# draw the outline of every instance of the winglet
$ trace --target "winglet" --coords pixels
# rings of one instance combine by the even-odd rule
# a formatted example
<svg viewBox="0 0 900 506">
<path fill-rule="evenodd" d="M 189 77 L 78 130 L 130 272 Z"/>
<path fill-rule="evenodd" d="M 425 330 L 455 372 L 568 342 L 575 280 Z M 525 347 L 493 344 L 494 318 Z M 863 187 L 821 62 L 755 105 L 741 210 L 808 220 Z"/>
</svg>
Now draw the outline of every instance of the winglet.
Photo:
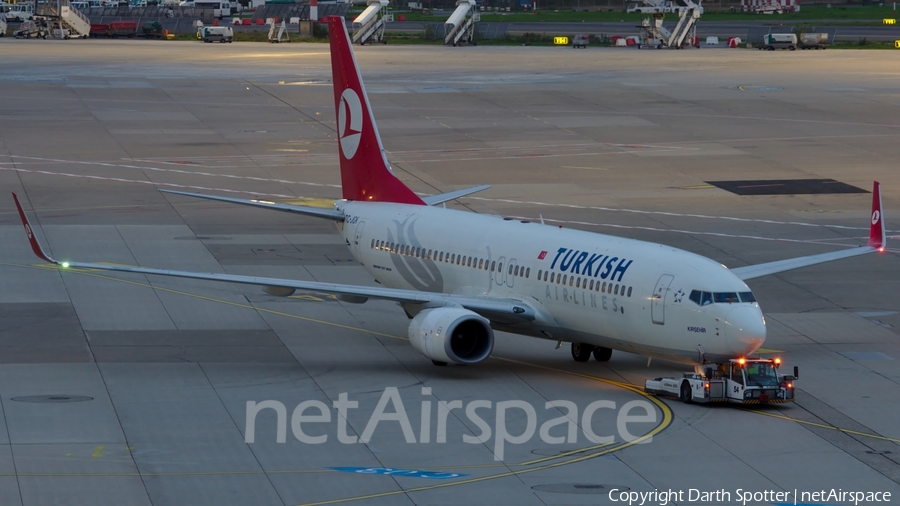
<svg viewBox="0 0 900 506">
<path fill-rule="evenodd" d="M 51 263 L 58 264 L 58 262 L 47 255 L 42 248 L 34 234 L 24 211 L 15 193 L 12 193 L 14 200 L 31 246 L 35 255 L 44 260 Z"/>
<path fill-rule="evenodd" d="M 886 244 L 886 237 L 884 220 L 882 206 L 882 202 L 879 182 L 875 181 L 873 191 L 873 197 L 871 217 L 870 235 L 868 243 L 868 246 L 883 251 Z"/>
</svg>

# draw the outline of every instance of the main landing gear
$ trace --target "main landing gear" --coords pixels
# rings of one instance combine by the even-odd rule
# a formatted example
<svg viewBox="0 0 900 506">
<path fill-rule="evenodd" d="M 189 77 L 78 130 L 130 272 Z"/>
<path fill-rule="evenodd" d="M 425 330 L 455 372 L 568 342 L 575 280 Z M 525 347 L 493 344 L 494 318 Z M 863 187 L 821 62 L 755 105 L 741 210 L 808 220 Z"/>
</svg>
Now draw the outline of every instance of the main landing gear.
<svg viewBox="0 0 900 506">
<path fill-rule="evenodd" d="M 583 343 L 577 343 L 573 342 L 571 345 L 571 351 L 573 359 L 578 362 L 585 362 L 589 360 L 592 354 L 597 361 L 604 362 L 609 361 L 612 355 L 612 349 L 602 347 L 598 347 Z"/>
</svg>

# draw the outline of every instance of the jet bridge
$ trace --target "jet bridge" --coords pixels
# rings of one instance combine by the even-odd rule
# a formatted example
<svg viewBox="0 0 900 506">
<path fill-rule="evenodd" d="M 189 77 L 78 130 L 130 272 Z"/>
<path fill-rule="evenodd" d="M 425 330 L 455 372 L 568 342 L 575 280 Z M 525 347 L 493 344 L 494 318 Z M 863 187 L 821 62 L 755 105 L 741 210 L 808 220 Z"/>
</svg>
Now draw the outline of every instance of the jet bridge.
<svg viewBox="0 0 900 506">
<path fill-rule="evenodd" d="M 352 43 L 358 43 L 362 45 L 375 42 L 384 42 L 385 23 L 393 21 L 393 15 L 385 12 L 389 4 L 389 0 L 367 0 L 368 7 L 359 15 L 354 19 L 352 24 L 353 28 Z"/>
<path fill-rule="evenodd" d="M 474 45 L 475 25 L 480 19 L 480 15 L 476 9 L 476 4 L 475 0 L 457 0 L 456 4 L 457 8 L 445 22 L 445 44 L 455 46 L 464 43 L 470 43 Z"/>
</svg>

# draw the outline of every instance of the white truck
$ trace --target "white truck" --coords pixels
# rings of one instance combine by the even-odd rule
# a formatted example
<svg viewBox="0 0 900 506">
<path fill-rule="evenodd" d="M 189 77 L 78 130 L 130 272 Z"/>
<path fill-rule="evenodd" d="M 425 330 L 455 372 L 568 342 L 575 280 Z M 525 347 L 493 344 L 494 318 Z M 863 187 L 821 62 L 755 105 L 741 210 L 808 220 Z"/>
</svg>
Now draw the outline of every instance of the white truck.
<svg viewBox="0 0 900 506">
<path fill-rule="evenodd" d="M 34 11 L 34 5 L 30 3 L 22 3 L 20 4 L 5 4 L 0 7 L 0 14 L 4 15 L 7 22 L 24 22 L 32 20 Z"/>
<path fill-rule="evenodd" d="M 684 373 L 681 378 L 658 378 L 645 381 L 645 391 L 652 394 L 676 396 L 685 403 L 707 403 L 726 402 L 742 404 L 760 404 L 794 402 L 794 382 L 799 376 L 798 367 L 794 366 L 793 375 L 785 375 L 778 372 L 781 363 L 780 359 L 740 358 L 711 367 L 706 367 L 703 372 Z"/>
<path fill-rule="evenodd" d="M 792 33 L 785 34 L 767 34 L 763 36 L 763 42 L 757 49 L 774 51 L 776 49 L 788 49 L 792 51 L 798 47 L 798 42 L 797 35 Z"/>
</svg>

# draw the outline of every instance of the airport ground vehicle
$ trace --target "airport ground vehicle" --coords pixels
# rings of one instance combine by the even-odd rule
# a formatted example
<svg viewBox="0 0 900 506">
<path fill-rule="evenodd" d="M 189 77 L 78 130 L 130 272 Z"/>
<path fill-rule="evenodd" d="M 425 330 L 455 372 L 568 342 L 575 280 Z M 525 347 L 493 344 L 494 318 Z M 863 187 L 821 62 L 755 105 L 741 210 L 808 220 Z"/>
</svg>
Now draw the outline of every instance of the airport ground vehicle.
<svg viewBox="0 0 900 506">
<path fill-rule="evenodd" d="M 5 36 L 8 28 L 7 24 L 5 20 L 1 15 L 0 17 L 0 37 L 1 37 Z"/>
<path fill-rule="evenodd" d="M 194 0 L 194 8 L 207 8 L 213 10 L 213 17 L 221 19 L 232 15 L 231 2 L 219 0 Z"/>
<path fill-rule="evenodd" d="M 137 26 L 137 22 L 133 21 L 113 21 L 109 23 L 108 36 L 111 38 L 125 37 L 132 38 L 136 35 Z"/>
<path fill-rule="evenodd" d="M 792 33 L 788 34 L 768 34 L 764 35 L 762 44 L 757 49 L 763 50 L 788 49 L 792 51 L 795 50 L 798 45 L 798 40 L 796 35 Z"/>
<path fill-rule="evenodd" d="M 204 26 L 199 28 L 198 33 L 198 38 L 204 42 L 210 43 L 215 42 L 229 43 L 233 42 L 233 29 L 229 26 Z"/>
<path fill-rule="evenodd" d="M 589 43 L 589 35 L 579 33 L 581 34 L 576 34 L 573 38 L 573 48 L 586 48 Z"/>
<path fill-rule="evenodd" d="M 702 372 L 684 373 L 681 378 L 657 378 L 645 381 L 645 391 L 652 394 L 676 396 L 684 402 L 712 403 L 723 402 L 747 404 L 785 403 L 794 401 L 794 382 L 799 376 L 798 368 L 794 367 L 793 375 L 779 374 L 778 369 L 781 364 L 780 359 L 740 358 L 705 368 Z"/>
<path fill-rule="evenodd" d="M 27 21 L 22 23 L 18 29 L 14 31 L 13 35 L 17 38 L 46 38 L 47 34 L 45 30 L 32 21 Z"/>
<path fill-rule="evenodd" d="M 108 37 L 109 33 L 109 24 L 91 24 L 89 35 L 92 38 L 103 38 Z"/>
<path fill-rule="evenodd" d="M 802 33 L 799 37 L 799 42 L 798 47 L 801 49 L 826 49 L 828 42 L 828 33 Z"/>
<path fill-rule="evenodd" d="M 11 4 L 3 5 L 0 10 L 0 14 L 4 14 L 7 22 L 24 22 L 32 20 L 34 13 L 34 5 L 30 3 L 23 3 L 19 4 Z"/>
<path fill-rule="evenodd" d="M 148 21 L 143 24 L 142 28 L 143 36 L 149 39 L 151 38 L 162 39 L 163 35 L 163 29 L 161 24 L 157 21 Z"/>
</svg>

